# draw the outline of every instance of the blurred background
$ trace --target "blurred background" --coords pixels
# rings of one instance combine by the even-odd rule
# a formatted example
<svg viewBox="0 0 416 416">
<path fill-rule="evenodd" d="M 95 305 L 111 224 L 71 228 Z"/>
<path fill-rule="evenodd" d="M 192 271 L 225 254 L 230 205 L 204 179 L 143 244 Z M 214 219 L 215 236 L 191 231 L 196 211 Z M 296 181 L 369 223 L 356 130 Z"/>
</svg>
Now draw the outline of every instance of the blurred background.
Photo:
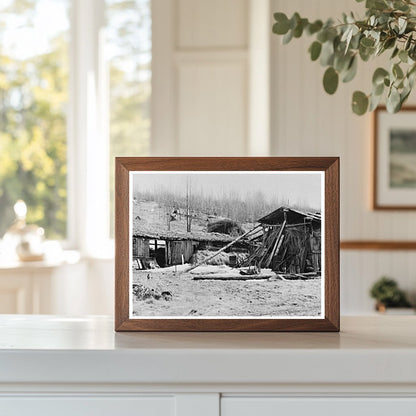
<svg viewBox="0 0 416 416">
<path fill-rule="evenodd" d="M 367 90 L 376 64 L 360 65 L 357 80 L 342 86 L 335 96 L 326 95 L 322 87 L 323 68 L 310 62 L 307 51 L 311 40 L 304 37 L 284 46 L 271 30 L 275 10 L 291 14 L 296 11 L 312 19 L 342 16 L 342 12 L 363 10 L 352 0 L 160 0 L 2 0 L 0 7 L 0 236 L 4 235 L 15 220 L 14 204 L 21 199 L 27 204 L 26 222 L 43 228 L 47 244 L 44 259 L 36 261 L 20 261 L 9 256 L 5 237 L 0 248 L 0 313 L 113 314 L 114 248 L 114 156 L 341 156 L 341 240 L 346 241 L 416 241 L 416 213 L 411 211 L 373 211 L 371 207 L 372 185 L 372 115 L 354 116 L 350 107 L 351 93 L 357 89 Z M 416 261 L 413 250 L 371 250 L 356 243 L 351 249 L 341 251 L 341 314 L 374 314 L 374 302 L 368 293 L 372 284 L 383 275 L 393 276 L 412 301 L 416 296 Z"/>
</svg>

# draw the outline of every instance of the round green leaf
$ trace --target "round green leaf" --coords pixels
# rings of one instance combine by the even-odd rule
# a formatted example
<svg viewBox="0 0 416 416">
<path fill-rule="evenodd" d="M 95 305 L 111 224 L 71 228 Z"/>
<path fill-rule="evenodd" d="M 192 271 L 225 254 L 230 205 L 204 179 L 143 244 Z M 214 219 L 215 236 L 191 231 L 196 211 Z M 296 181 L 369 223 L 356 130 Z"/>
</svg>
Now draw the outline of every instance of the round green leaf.
<svg viewBox="0 0 416 416">
<path fill-rule="evenodd" d="M 316 21 L 310 24 L 309 25 L 307 28 L 307 32 L 311 35 L 318 32 L 323 26 L 323 22 L 320 20 L 316 20 Z"/>
<path fill-rule="evenodd" d="M 322 45 L 320 42 L 316 41 L 314 41 L 311 45 L 309 49 L 311 60 L 314 61 L 318 59 L 320 55 L 322 47 Z"/>
<path fill-rule="evenodd" d="M 337 89 L 339 80 L 339 76 L 338 74 L 333 67 L 328 67 L 324 74 L 323 81 L 323 85 L 326 92 L 331 95 L 335 93 Z"/>
<path fill-rule="evenodd" d="M 290 25 L 289 20 L 285 14 L 280 12 L 274 14 L 274 19 L 275 17 L 276 22 L 273 26 L 273 33 L 277 34 L 282 35 L 286 34 L 289 30 L 290 29 Z"/>
<path fill-rule="evenodd" d="M 383 68 L 377 68 L 374 73 L 372 78 L 372 82 L 374 86 L 376 86 L 384 83 L 384 79 L 389 75 L 388 71 Z"/>
<path fill-rule="evenodd" d="M 362 115 L 365 114 L 368 108 L 369 104 L 369 100 L 368 98 L 363 92 L 359 91 L 355 91 L 353 94 L 352 101 L 352 109 L 354 113 L 358 115 Z"/>
<path fill-rule="evenodd" d="M 370 48 L 374 47 L 375 42 L 374 39 L 368 37 L 363 37 L 360 42 L 360 45 L 366 48 Z"/>
</svg>

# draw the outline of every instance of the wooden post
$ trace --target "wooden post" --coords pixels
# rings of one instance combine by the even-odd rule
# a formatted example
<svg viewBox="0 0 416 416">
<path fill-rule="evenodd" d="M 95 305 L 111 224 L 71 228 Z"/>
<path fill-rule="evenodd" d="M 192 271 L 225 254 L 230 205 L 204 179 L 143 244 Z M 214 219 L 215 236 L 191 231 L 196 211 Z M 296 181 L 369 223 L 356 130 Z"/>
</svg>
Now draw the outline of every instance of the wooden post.
<svg viewBox="0 0 416 416">
<path fill-rule="evenodd" d="M 267 268 L 270 264 L 270 262 L 271 262 L 277 248 L 277 254 L 280 247 L 280 242 L 282 235 L 284 229 L 286 225 L 286 219 L 285 219 L 278 233 L 275 244 L 269 257 L 267 261 L 266 266 Z"/>
</svg>

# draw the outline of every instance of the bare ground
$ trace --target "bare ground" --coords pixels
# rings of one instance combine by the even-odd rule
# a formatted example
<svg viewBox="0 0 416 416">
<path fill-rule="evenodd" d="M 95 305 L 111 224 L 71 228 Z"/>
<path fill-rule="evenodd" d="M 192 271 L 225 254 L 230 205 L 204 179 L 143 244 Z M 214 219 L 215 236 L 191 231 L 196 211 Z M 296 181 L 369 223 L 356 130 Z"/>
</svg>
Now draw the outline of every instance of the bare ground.
<svg viewBox="0 0 416 416">
<path fill-rule="evenodd" d="M 216 280 L 193 280 L 193 276 L 202 273 L 196 268 L 193 275 L 189 273 L 178 273 L 182 266 L 178 266 L 176 274 L 174 267 L 149 271 L 133 270 L 133 283 L 139 283 L 160 292 L 169 291 L 172 295 L 172 300 L 168 301 L 161 299 L 133 300 L 133 316 L 139 316 L 318 316 L 321 311 L 321 279 L 283 281 L 273 279 L 240 281 Z M 231 273 L 236 273 L 233 268 Z M 216 266 L 224 268 L 227 266 Z"/>
</svg>

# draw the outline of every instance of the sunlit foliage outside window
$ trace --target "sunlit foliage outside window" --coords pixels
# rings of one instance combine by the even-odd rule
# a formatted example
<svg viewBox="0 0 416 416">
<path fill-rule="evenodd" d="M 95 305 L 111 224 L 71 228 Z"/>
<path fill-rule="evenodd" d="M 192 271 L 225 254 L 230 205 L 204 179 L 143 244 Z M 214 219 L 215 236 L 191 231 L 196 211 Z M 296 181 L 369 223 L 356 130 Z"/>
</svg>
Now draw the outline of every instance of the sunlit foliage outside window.
<svg viewBox="0 0 416 416">
<path fill-rule="evenodd" d="M 23 199 L 28 205 L 28 222 L 37 224 L 45 228 L 47 238 L 65 239 L 67 234 L 67 167 L 67 112 L 69 108 L 69 61 L 71 0 L 0 0 L 0 239 L 13 220 L 13 206 L 17 199 Z M 151 0 L 103 0 L 106 13 L 106 49 L 109 84 L 109 161 L 110 187 L 109 191 L 110 223 L 102 225 L 110 227 L 110 235 L 113 235 L 114 211 L 114 156 L 146 156 L 149 151 L 150 125 L 151 66 Z"/>
<path fill-rule="evenodd" d="M 113 236 L 114 229 L 114 156 L 145 156 L 149 153 L 150 131 L 151 64 L 151 0 L 107 0 L 107 52 L 110 75 L 110 212 L 110 231 Z"/>
<path fill-rule="evenodd" d="M 0 5 L 0 239 L 13 220 L 13 206 L 17 199 L 24 199 L 28 206 L 28 221 L 44 227 L 48 238 L 66 238 L 67 200 L 66 178 L 67 172 L 66 159 L 66 115 L 68 91 L 69 0 L 1 0 Z"/>
</svg>

